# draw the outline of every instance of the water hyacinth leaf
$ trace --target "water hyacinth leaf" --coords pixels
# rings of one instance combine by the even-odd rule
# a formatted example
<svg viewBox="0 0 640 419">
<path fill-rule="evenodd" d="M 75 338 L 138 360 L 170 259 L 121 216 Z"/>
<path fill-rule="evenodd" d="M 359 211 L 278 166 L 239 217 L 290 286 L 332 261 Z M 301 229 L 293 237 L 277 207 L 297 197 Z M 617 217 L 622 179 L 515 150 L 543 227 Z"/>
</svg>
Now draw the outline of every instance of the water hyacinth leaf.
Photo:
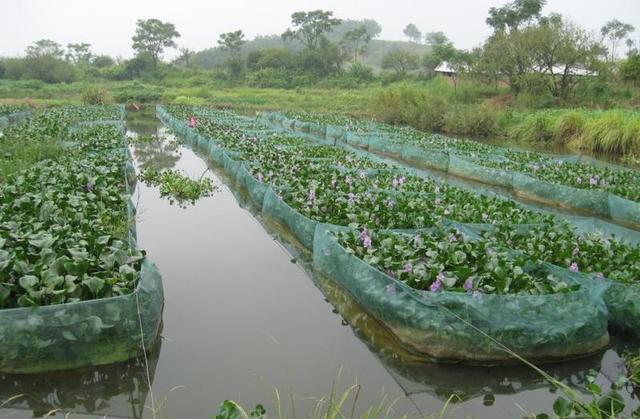
<svg viewBox="0 0 640 419">
<path fill-rule="evenodd" d="M 29 242 L 32 246 L 40 248 L 50 248 L 55 242 L 55 238 L 49 234 L 43 233 L 30 237 Z"/>
<path fill-rule="evenodd" d="M 85 285 L 86 285 L 94 296 L 97 296 L 104 287 L 105 286 L 105 282 L 103 279 L 95 277 L 90 277 L 86 279 L 81 282 Z"/>
<path fill-rule="evenodd" d="M 0 271 L 5 269 L 6 268 L 10 265 L 11 261 L 10 253 L 6 250 L 0 249 Z"/>
<path fill-rule="evenodd" d="M 35 276 L 31 275 L 27 275 L 20 278 L 19 281 L 20 286 L 26 290 L 30 290 L 38 284 L 38 278 Z"/>
</svg>

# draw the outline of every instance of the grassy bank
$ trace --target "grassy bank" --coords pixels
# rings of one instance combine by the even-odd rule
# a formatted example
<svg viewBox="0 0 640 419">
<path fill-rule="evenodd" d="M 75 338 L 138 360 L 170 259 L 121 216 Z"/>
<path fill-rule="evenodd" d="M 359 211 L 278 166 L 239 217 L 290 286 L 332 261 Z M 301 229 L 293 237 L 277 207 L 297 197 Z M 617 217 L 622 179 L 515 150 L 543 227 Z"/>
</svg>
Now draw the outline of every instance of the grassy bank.
<svg viewBox="0 0 640 419">
<path fill-rule="evenodd" d="M 354 89 L 325 88 L 315 87 L 292 89 L 263 89 L 238 86 L 231 87 L 204 74 L 194 73 L 191 77 L 105 82 L 98 85 L 104 90 L 109 101 L 121 103 L 168 103 L 202 105 L 208 104 L 245 110 L 289 110 L 344 114 L 367 118 L 374 117 L 383 122 L 412 126 L 421 130 L 465 136 L 500 138 L 506 141 L 555 143 L 575 148 L 602 152 L 635 155 L 640 154 L 640 110 L 636 107 L 640 100 L 640 91 L 632 89 L 608 93 L 613 98 L 608 103 L 616 108 L 601 110 L 587 108 L 563 107 L 572 103 L 552 103 L 546 98 L 533 98 L 525 95 L 515 98 L 508 94 L 508 88 L 462 80 L 455 89 L 449 78 L 439 77 L 426 81 L 407 81 L 388 84 L 373 83 Z M 0 102 L 28 101 L 37 105 L 81 103 L 83 91 L 94 85 L 88 82 L 79 82 L 67 84 L 47 84 L 37 81 L 5 81 L 0 81 Z"/>
</svg>

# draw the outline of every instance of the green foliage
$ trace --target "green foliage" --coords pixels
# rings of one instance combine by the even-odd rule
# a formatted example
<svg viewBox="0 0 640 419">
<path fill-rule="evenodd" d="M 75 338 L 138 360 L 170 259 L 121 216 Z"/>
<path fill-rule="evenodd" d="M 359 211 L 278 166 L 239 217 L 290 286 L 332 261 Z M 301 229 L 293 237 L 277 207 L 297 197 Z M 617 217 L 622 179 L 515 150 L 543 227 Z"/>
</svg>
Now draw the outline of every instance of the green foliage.
<svg viewBox="0 0 640 419">
<path fill-rule="evenodd" d="M 232 400 L 225 400 L 219 407 L 218 414 L 212 418 L 215 419 L 266 419 L 267 417 L 266 411 L 262 405 L 258 404 L 253 411 L 251 411 L 248 415 L 241 406 Z"/>
<path fill-rule="evenodd" d="M 218 41 L 218 45 L 227 51 L 233 54 L 237 54 L 240 50 L 241 46 L 246 42 L 244 38 L 244 34 L 242 30 L 232 31 L 233 32 L 222 33 Z"/>
<path fill-rule="evenodd" d="M 193 204 L 198 200 L 204 197 L 211 196 L 215 189 L 212 180 L 208 178 L 203 178 L 198 180 L 194 180 L 187 177 L 174 170 L 164 170 L 160 171 L 154 168 L 148 168 L 139 175 L 140 180 L 149 185 L 159 187 L 161 196 L 168 197 L 171 204 L 176 202 L 181 206 L 185 206 L 189 203 Z"/>
<path fill-rule="evenodd" d="M 106 104 L 109 100 L 109 93 L 104 87 L 97 85 L 92 85 L 85 88 L 82 93 L 82 103 L 90 105 L 99 105 Z"/>
<path fill-rule="evenodd" d="M 173 24 L 168 22 L 163 22 L 157 19 L 149 19 L 145 20 L 138 20 L 136 23 L 136 32 L 132 39 L 133 43 L 132 47 L 139 54 L 148 54 L 152 59 L 154 66 L 157 65 L 159 58 L 165 48 L 172 48 L 176 47 L 175 38 L 181 37 Z"/>
<path fill-rule="evenodd" d="M 4 70 L 6 78 L 15 80 L 28 79 L 39 80 L 46 83 L 68 83 L 72 81 L 76 78 L 76 74 L 74 66 L 70 63 L 53 55 L 47 55 L 30 56 L 23 58 L 11 58 L 4 61 Z"/>
<path fill-rule="evenodd" d="M 541 294 L 567 292 L 580 288 L 570 286 L 561 280 L 547 274 L 540 264 L 528 264 L 528 258 L 522 255 L 516 256 L 510 254 L 510 247 L 505 245 L 501 246 L 497 242 L 477 241 L 454 229 L 442 229 L 437 227 L 429 231 L 423 232 L 415 236 L 366 230 L 337 233 L 338 242 L 351 253 L 385 273 L 413 288 L 435 292 L 446 291 L 491 294 Z"/>
<path fill-rule="evenodd" d="M 623 62 L 620 66 L 620 74 L 623 80 L 631 82 L 636 85 L 640 85 L 640 54 L 636 54 L 631 56 Z"/>
<path fill-rule="evenodd" d="M 409 52 L 401 50 L 395 50 L 387 53 L 383 58 L 381 64 L 382 68 L 388 69 L 392 69 L 399 74 L 404 74 L 411 70 L 415 70 L 418 66 L 418 56 Z"/>
<path fill-rule="evenodd" d="M 296 12 L 291 15 L 291 19 L 294 29 L 289 28 L 282 35 L 283 40 L 298 40 L 308 49 L 314 50 L 320 47 L 326 40 L 325 33 L 330 32 L 332 28 L 341 23 L 340 19 L 333 18 L 333 11 L 314 10 L 307 12 Z"/>
<path fill-rule="evenodd" d="M 415 24 L 411 23 L 410 22 L 403 30 L 403 34 L 407 37 L 412 41 L 418 43 L 420 42 L 422 38 L 422 34 Z"/>
</svg>

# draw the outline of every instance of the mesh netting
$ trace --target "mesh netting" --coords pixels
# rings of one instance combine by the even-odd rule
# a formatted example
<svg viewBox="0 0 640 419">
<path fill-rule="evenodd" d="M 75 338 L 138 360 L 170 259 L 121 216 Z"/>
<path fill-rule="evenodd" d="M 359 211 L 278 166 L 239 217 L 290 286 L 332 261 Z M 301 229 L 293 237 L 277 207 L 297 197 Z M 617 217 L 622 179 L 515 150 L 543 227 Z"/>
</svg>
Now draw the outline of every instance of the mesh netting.
<svg viewBox="0 0 640 419">
<path fill-rule="evenodd" d="M 514 359 L 498 342 L 527 359 L 542 360 L 575 356 L 599 350 L 608 343 L 607 324 L 607 310 L 602 299 L 603 287 L 583 287 L 578 291 L 537 296 L 497 295 L 482 295 L 479 299 L 464 293 L 415 291 L 353 255 L 339 244 L 327 226 L 319 225 L 314 240 L 314 269 L 334 279 L 352 294 L 356 300 L 381 320 L 392 332 L 413 349 L 440 359 L 462 359 L 480 363 L 503 362 Z M 570 283 L 578 281 L 566 270 L 562 278 Z M 478 330 L 491 337 L 484 336 Z"/>
<path fill-rule="evenodd" d="M 324 131 L 320 130 L 319 137 L 334 140 L 343 141 L 350 145 L 366 149 L 371 152 L 398 159 L 413 166 L 443 171 L 452 175 L 496 186 L 515 190 L 518 195 L 531 200 L 558 207 L 572 209 L 600 216 L 608 217 L 620 223 L 640 230 L 640 203 L 607 192 L 590 189 L 583 189 L 533 178 L 521 173 L 491 168 L 483 165 L 482 160 L 494 160 L 503 149 L 495 147 L 494 154 L 484 154 L 474 159 L 464 155 L 457 155 L 454 150 L 432 146 L 421 148 L 382 132 L 374 132 L 366 135 L 348 132 L 343 127 L 326 124 Z M 548 156 L 565 162 L 607 167 L 614 170 L 622 169 L 622 166 L 600 161 L 587 156 Z M 264 119 L 285 129 L 298 123 L 275 113 L 266 113 Z"/>
<path fill-rule="evenodd" d="M 234 186 L 243 188 L 265 217 L 281 226 L 303 246 L 313 252 L 314 266 L 352 293 L 361 304 L 384 322 L 401 341 L 412 349 L 434 357 L 484 363 L 497 363 L 513 360 L 513 355 L 506 352 L 494 341 L 478 333 L 479 329 L 526 358 L 543 359 L 571 357 L 599 350 L 608 342 L 607 325 L 607 308 L 601 296 L 613 297 L 610 292 L 605 293 L 611 282 L 594 283 L 592 278 L 550 265 L 547 269 L 568 283 L 579 283 L 583 285 L 579 291 L 538 296 L 525 296 L 483 295 L 480 302 L 463 293 L 427 293 L 410 289 L 349 253 L 332 238 L 330 231 L 345 226 L 329 226 L 305 216 L 292 207 L 267 184 L 254 178 L 238 156 L 223 150 L 212 138 L 201 145 L 234 181 Z M 487 224 L 463 224 L 447 221 L 467 234 L 476 237 L 495 227 Z M 184 132 L 185 123 L 175 118 L 159 107 L 158 116 L 176 132 Z M 327 132 L 341 141 L 352 141 L 356 136 L 345 135 L 327 125 Z M 273 120 L 284 126 L 290 123 L 286 118 L 273 116 Z M 442 158 L 443 154 L 433 153 L 435 162 Z M 522 225 L 517 228 L 526 229 L 532 226 Z"/>
<path fill-rule="evenodd" d="M 145 349 L 150 349 L 157 340 L 161 323 L 164 298 L 161 277 L 155 265 L 146 258 L 141 267 L 141 276 L 135 289 L 131 294 L 114 297 L 54 305 L 0 310 L 0 371 L 7 373 L 31 373 L 110 364 L 127 360 L 140 354 Z M 135 170 L 130 162 L 123 169 L 127 193 L 131 192 L 135 186 Z M 136 233 L 134 224 L 130 227 L 128 241 L 135 248 Z M 127 207 L 128 219 L 134 220 L 135 208 L 129 200 Z M 123 152 L 130 158 L 130 151 L 124 148 Z M 83 124 L 85 128 L 96 124 Z M 76 131 L 84 128 L 75 126 Z"/>
</svg>

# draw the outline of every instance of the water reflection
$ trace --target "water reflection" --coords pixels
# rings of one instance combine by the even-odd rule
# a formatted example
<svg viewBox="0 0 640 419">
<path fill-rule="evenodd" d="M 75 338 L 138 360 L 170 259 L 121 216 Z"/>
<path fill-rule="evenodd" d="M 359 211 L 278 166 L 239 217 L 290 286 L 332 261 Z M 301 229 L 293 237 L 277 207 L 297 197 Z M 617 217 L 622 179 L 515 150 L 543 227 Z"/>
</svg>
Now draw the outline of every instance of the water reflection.
<svg viewBox="0 0 640 419">
<path fill-rule="evenodd" d="M 133 154 L 135 158 L 137 166 L 141 169 L 145 170 L 152 167 L 160 171 L 173 168 L 180 159 L 180 155 L 175 143 L 161 138 L 155 141 L 138 141 L 133 144 Z"/>
<path fill-rule="evenodd" d="M 314 274 L 314 281 L 327 297 L 327 301 L 335 307 L 336 313 L 343 317 L 345 325 L 349 325 L 355 334 L 379 360 L 407 396 L 419 394 L 428 394 L 445 402 L 457 403 L 483 396 L 483 405 L 488 406 L 493 404 L 496 395 L 513 395 L 535 389 L 548 389 L 548 393 L 557 393 L 556 389 L 534 370 L 525 366 L 485 367 L 475 367 L 456 364 L 436 363 L 411 353 L 400 346 L 384 325 L 361 308 L 351 295 L 326 277 Z M 596 381 L 606 393 L 616 381 L 626 373 L 624 362 L 619 354 L 624 353 L 629 350 L 637 350 L 637 342 L 621 341 L 614 340 L 612 349 L 580 359 L 558 363 L 542 365 L 541 368 L 556 379 L 562 381 L 585 395 L 585 399 L 589 400 L 591 396 L 586 389 L 589 375 L 596 376 Z M 637 391 L 628 383 L 621 392 L 626 404 L 625 412 L 631 412 L 639 406 Z"/>
<path fill-rule="evenodd" d="M 24 412 L 26 417 L 41 417 L 54 410 L 61 414 L 68 413 L 80 414 L 88 416 L 102 416 L 126 418 L 143 418 L 149 387 L 144 357 L 139 357 L 123 363 L 65 371 L 26 375 L 12 375 L 0 374 L 0 405 L 5 409 Z M 149 370 L 149 379 L 153 382 L 161 347 L 161 339 L 147 354 Z M 1 403 L 12 398 L 9 402 Z M 16 417 L 17 413 L 10 416 Z"/>
</svg>

